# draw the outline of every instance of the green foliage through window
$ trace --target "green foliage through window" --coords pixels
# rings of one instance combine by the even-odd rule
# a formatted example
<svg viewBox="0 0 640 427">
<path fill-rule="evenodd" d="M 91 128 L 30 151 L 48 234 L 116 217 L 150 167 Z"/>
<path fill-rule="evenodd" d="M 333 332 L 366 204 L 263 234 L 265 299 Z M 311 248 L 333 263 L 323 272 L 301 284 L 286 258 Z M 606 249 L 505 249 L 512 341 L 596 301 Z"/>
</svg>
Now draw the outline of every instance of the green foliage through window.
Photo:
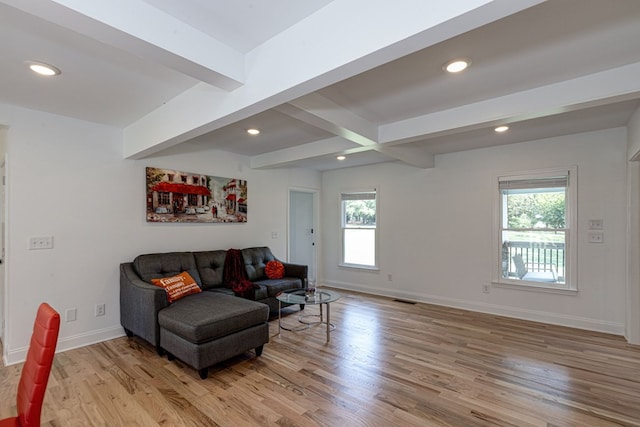
<svg viewBox="0 0 640 427">
<path fill-rule="evenodd" d="M 564 188 L 562 191 L 544 192 L 533 192 L 510 194 L 506 195 L 508 222 L 507 228 L 511 229 L 528 228 L 562 229 L 566 227 L 565 194 Z"/>
<path fill-rule="evenodd" d="M 346 224 L 351 225 L 376 226 L 376 200 L 345 200 L 344 204 Z"/>
</svg>

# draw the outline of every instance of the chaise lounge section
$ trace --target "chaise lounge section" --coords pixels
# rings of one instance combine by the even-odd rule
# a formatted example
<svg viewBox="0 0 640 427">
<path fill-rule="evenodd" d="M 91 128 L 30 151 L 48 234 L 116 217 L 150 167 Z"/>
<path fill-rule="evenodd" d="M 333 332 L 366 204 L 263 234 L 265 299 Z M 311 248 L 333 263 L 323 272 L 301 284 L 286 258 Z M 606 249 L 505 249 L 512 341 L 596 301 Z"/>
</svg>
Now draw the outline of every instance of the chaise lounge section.
<svg viewBox="0 0 640 427">
<path fill-rule="evenodd" d="M 268 324 L 268 307 L 264 304 L 216 292 L 204 292 L 185 297 L 180 304 L 172 304 L 158 313 L 161 347 L 168 353 L 169 361 L 175 357 L 196 369 L 203 380 L 207 377 L 209 367 L 254 348 L 257 357 L 261 355 L 264 344 L 269 341 Z"/>
<path fill-rule="evenodd" d="M 241 250 L 247 278 L 255 285 L 254 300 L 237 297 L 223 282 L 226 250 L 218 250 L 195 252 L 176 252 L 139 255 L 131 262 L 120 264 L 120 295 L 121 323 L 128 337 L 136 335 L 154 345 L 159 355 L 167 353 L 170 359 L 177 358 L 198 370 L 202 379 L 206 378 L 210 366 L 253 349 L 258 357 L 262 353 L 263 345 L 269 341 L 268 324 L 269 313 L 278 311 L 276 295 L 283 291 L 302 289 L 307 277 L 307 266 L 284 263 L 284 278 L 270 279 L 266 276 L 265 267 L 269 261 L 276 260 L 268 247 L 254 247 Z M 202 291 L 192 294 L 170 303 L 164 289 L 151 283 L 153 279 L 172 277 L 187 271 Z"/>
</svg>

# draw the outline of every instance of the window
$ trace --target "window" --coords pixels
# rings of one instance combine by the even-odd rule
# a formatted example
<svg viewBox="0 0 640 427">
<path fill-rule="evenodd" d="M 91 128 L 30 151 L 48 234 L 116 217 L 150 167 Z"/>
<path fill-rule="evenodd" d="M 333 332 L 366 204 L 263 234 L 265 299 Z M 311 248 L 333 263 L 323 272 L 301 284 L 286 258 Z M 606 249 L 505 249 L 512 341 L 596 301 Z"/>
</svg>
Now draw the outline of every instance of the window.
<svg viewBox="0 0 640 427">
<path fill-rule="evenodd" d="M 520 175 L 498 176 L 497 230 L 496 232 L 499 244 L 497 248 L 498 258 L 494 268 L 494 282 L 547 288 L 576 290 L 575 278 L 575 232 L 572 228 L 576 223 L 576 184 L 576 168 L 552 170 Z"/>
<path fill-rule="evenodd" d="M 159 192 L 158 195 L 158 203 L 162 205 L 169 205 L 170 203 L 170 194 L 172 193 L 166 192 Z"/>
<path fill-rule="evenodd" d="M 376 221 L 377 215 L 377 206 L 376 189 L 364 191 L 341 193 L 342 250 L 342 265 L 364 268 L 377 268 L 377 225 Z"/>
</svg>

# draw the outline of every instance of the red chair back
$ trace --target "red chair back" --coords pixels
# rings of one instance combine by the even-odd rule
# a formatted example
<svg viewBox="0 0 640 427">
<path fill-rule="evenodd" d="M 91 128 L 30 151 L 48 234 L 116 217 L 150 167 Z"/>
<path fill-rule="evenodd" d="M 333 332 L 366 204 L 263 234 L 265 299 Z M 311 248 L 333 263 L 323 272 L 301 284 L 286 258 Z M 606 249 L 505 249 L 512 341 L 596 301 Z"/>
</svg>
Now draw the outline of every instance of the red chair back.
<svg viewBox="0 0 640 427">
<path fill-rule="evenodd" d="M 4 420 L 0 420 L 0 427 L 7 425 L 17 425 L 25 427 L 40 426 L 41 411 L 57 343 L 60 324 L 60 315 L 50 306 L 46 303 L 42 303 L 38 308 L 33 331 L 26 359 L 22 370 L 17 392 L 17 417 Z"/>
</svg>

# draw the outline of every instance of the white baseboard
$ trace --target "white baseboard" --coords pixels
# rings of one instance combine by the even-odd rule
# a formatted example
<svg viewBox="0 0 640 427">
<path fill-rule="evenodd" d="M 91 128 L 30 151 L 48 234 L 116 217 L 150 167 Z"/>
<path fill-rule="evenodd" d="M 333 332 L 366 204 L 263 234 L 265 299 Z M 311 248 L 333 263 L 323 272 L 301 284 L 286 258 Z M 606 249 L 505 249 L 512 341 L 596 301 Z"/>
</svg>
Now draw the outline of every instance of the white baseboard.
<svg viewBox="0 0 640 427">
<path fill-rule="evenodd" d="M 514 318 L 586 330 L 608 333 L 621 336 L 625 336 L 625 325 L 621 323 L 611 322 L 594 319 L 512 307 L 458 299 L 435 296 L 421 293 L 413 293 L 400 290 L 374 289 L 356 284 L 334 281 L 324 281 L 325 285 L 336 288 L 355 291 L 363 293 L 437 305 Z"/>
<path fill-rule="evenodd" d="M 120 337 L 125 335 L 123 328 L 120 326 L 116 326 L 63 338 L 59 339 L 56 349 L 56 353 L 62 352 L 109 340 Z M 4 361 L 6 366 L 23 362 L 26 358 L 28 347 L 24 347 L 14 350 L 8 351 Z"/>
</svg>

